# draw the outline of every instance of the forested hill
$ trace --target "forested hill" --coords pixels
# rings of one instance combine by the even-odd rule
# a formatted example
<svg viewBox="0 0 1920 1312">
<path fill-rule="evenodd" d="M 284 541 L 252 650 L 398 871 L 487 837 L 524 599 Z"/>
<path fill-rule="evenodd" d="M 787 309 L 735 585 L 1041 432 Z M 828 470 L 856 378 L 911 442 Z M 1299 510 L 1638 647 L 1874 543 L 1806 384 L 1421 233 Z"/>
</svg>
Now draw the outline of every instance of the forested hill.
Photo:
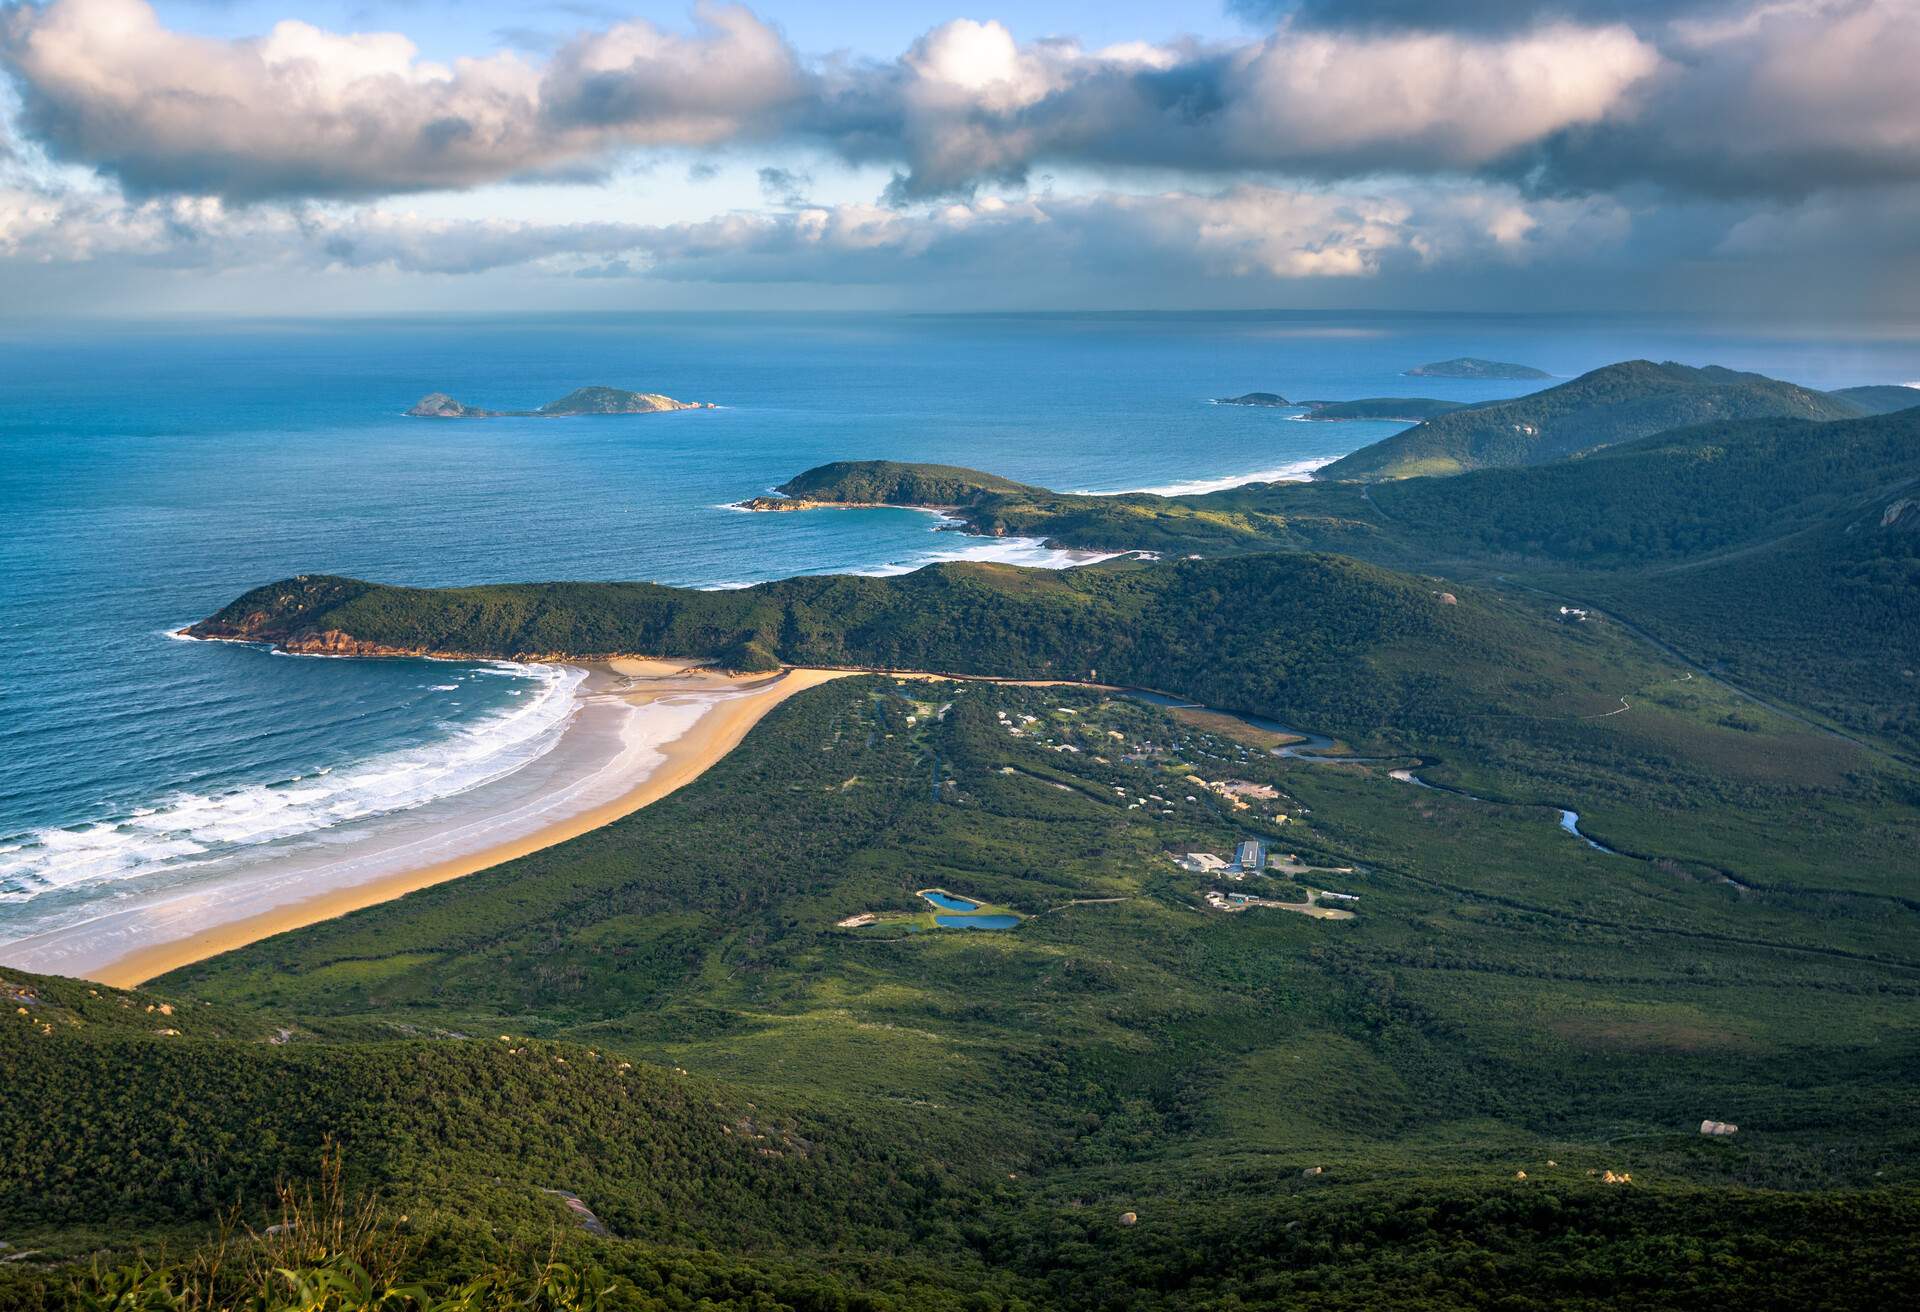
<svg viewBox="0 0 1920 1312">
<path fill-rule="evenodd" d="M 1039 489 L 983 493 L 959 512 L 977 532 L 1038 536 L 1066 546 L 1217 556 L 1286 550 L 1336 551 L 1394 568 L 1489 579 L 1495 574 L 1579 601 L 1601 603 L 1752 688 L 1813 709 L 1855 729 L 1920 742 L 1920 690 L 1912 654 L 1920 649 L 1920 504 L 1920 408 L 1871 417 L 1823 422 L 1792 418 L 1742 419 L 1667 431 L 1568 460 L 1366 486 L 1339 482 L 1254 484 L 1188 497 L 1063 495 Z"/>
<path fill-rule="evenodd" d="M 1477 468 L 1538 464 L 1687 425 L 1722 420 L 1784 417 L 1829 420 L 1861 416 L 1868 408 L 1850 400 L 1758 375 L 1714 367 L 1696 368 L 1669 362 L 1631 361 L 1603 367 L 1559 386 L 1512 400 L 1442 414 L 1326 466 L 1317 477 L 1333 480 L 1374 480 L 1457 473 Z"/>
<path fill-rule="evenodd" d="M 1372 502 L 1408 545 L 1426 555 L 1498 554 L 1594 567 L 1637 567 L 1776 538 L 1833 514 L 1868 509 L 1920 477 L 1920 409 L 1828 424 L 1788 418 L 1717 423 L 1674 431 L 1601 450 L 1586 458 L 1527 468 L 1483 470 L 1448 479 L 1410 479 L 1371 489 Z"/>
<path fill-rule="evenodd" d="M 1590 677 L 1592 661 L 1630 659 L 1625 640 L 1582 637 L 1556 621 L 1545 603 L 1443 589 L 1431 581 L 1331 555 L 1288 553 L 1165 563 L 1152 568 L 1045 571 L 972 563 L 942 564 L 896 578 L 804 577 L 727 591 L 699 591 L 642 583 L 561 583 L 411 590 L 319 575 L 260 587 L 190 630 L 197 636 L 272 642 L 294 651 L 580 657 L 629 652 L 707 658 L 744 671 L 789 664 L 887 667 L 1021 677 L 1086 678 L 1163 689 L 1207 702 L 1363 737 L 1390 725 L 1424 725 L 1436 733 L 1493 707 L 1565 700 Z"/>
<path fill-rule="evenodd" d="M 953 466 L 872 460 L 834 462 L 810 469 L 780 485 L 776 492 L 796 503 L 944 507 L 971 504 L 984 495 L 1034 491 L 1018 482 L 980 471 Z M 766 498 L 746 504 L 765 509 Z"/>
<path fill-rule="evenodd" d="M 1891 413 L 1920 406 L 1920 388 L 1897 385 L 1869 385 L 1839 389 L 1828 394 L 1860 407 L 1867 414 Z"/>
<path fill-rule="evenodd" d="M 1920 409 L 1824 424 L 1788 419 L 1706 425 L 1608 449 L 1587 458 L 1534 468 L 1477 471 L 1457 478 L 1408 480 L 1371 489 L 1373 505 L 1390 525 L 1398 549 L 1417 559 L 1500 571 L 1606 605 L 1750 687 L 1785 698 L 1861 730 L 1920 745 L 1920 471 Z"/>
</svg>

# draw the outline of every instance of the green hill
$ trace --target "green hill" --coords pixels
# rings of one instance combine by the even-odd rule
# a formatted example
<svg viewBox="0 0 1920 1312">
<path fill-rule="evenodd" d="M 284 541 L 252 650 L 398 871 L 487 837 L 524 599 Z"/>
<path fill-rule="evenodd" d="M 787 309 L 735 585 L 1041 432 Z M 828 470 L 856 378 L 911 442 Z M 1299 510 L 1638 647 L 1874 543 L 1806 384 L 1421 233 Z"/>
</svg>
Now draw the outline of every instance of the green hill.
<svg viewBox="0 0 1920 1312">
<path fill-rule="evenodd" d="M 779 663 L 919 669 L 1033 677 L 1086 677 L 1174 690 L 1221 706 L 1305 720 L 1360 735 L 1390 723 L 1437 722 L 1485 704 L 1496 686 L 1542 679 L 1537 696 L 1594 655 L 1532 607 L 1469 591 L 1448 602 L 1433 583 L 1336 556 L 1292 553 L 1174 562 L 1143 570 L 1038 571 L 983 564 L 942 564 L 890 579 L 839 576 L 798 578 L 724 592 L 624 583 L 523 584 L 425 591 L 313 575 L 257 589 L 190 630 L 197 635 L 276 643 L 291 651 L 458 654 L 494 657 L 639 653 L 711 658 L 741 669 L 767 669 Z"/>
<path fill-rule="evenodd" d="M 1859 730 L 1920 741 L 1920 686 L 1913 671 L 1920 644 L 1920 543 L 1920 409 L 1827 424 L 1783 418 L 1707 425 L 1606 449 L 1585 459 L 1532 468 L 1481 471 L 1449 479 L 1415 479 L 1373 489 L 1372 499 L 1407 551 L 1423 559 L 1471 562 L 1602 603 L 1739 679 Z"/>
<path fill-rule="evenodd" d="M 1912 831 L 1911 807 L 1849 812 L 1847 787 L 1788 724 L 1715 727 L 1728 702 L 1622 669 L 1602 651 L 1596 672 L 1645 681 L 1634 715 L 1586 718 L 1611 699 L 1509 706 L 1498 733 L 1518 746 L 1543 732 L 1598 772 L 1577 778 L 1551 755 L 1462 777 L 1579 801 L 1586 825 L 1657 860 L 1594 853 L 1538 806 L 1479 803 L 1392 781 L 1387 762 L 1334 769 L 1280 761 L 1204 721 L 1076 688 L 844 680 L 793 698 L 702 780 L 651 808 L 546 852 L 186 968 L 141 994 L 230 1015 L 251 1008 L 297 1028 L 285 1045 L 195 1035 L 0 1032 L 10 1080 L 0 1088 L 0 1221 L 12 1241 L 87 1256 L 211 1224 L 230 1199 L 254 1225 L 270 1218 L 271 1187 L 334 1136 L 358 1194 L 377 1196 L 417 1247 L 410 1274 L 444 1281 L 529 1250 L 597 1264 L 631 1307 L 960 1308 L 1475 1307 L 1488 1295 L 1604 1304 L 1627 1282 L 1639 1306 L 1850 1304 L 1911 1277 L 1915 1209 L 1911 918 L 1894 874 L 1862 857 Z M 1324 868 L 1314 885 L 1358 895 L 1359 916 L 1328 922 L 1276 909 L 1214 912 L 1166 852 L 1211 851 L 1253 834 Z M 908 910 L 929 884 L 1012 908 L 1027 919 L 1006 932 L 839 928 L 850 912 Z M 1603 763 L 1701 751 L 1723 738 L 1723 777 L 1658 792 L 1609 775 Z M 1186 774 L 1264 782 L 1284 800 L 1242 812 Z M 577 1194 L 613 1234 L 585 1235 L 549 1188 Z M 1702 1140 L 1701 1116 L 1739 1119 L 1734 1140 Z M 1277 873 L 1235 887 L 1297 898 Z"/>
<path fill-rule="evenodd" d="M 1555 387 L 1510 401 L 1476 406 L 1438 416 L 1326 466 L 1316 477 L 1333 480 L 1377 480 L 1457 473 L 1476 468 L 1540 464 L 1679 427 L 1718 420 L 1794 417 L 1822 420 L 1856 417 L 1866 410 L 1856 403 L 1761 376 L 1719 368 L 1634 361 L 1604 367 Z"/>
<path fill-rule="evenodd" d="M 1920 406 L 1920 389 L 1901 385 L 1869 385 L 1839 389 L 1828 394 L 1859 407 L 1865 414 L 1889 413 Z"/>
<path fill-rule="evenodd" d="M 1074 686 L 849 677 L 789 699 L 699 780 L 625 819 L 521 859 L 192 965 L 132 992 L 0 970 L 0 1308 L 372 1312 L 957 1312 L 1893 1306 L 1920 1280 L 1920 1148 L 1913 1073 L 1920 1064 L 1920 909 L 1903 856 L 1920 845 L 1920 773 L 1874 741 L 1920 742 L 1912 661 L 1920 643 L 1920 411 L 1824 422 L 1770 416 L 1667 431 L 1562 461 L 1384 483 L 1258 484 L 1192 497 L 1062 495 L 959 468 L 854 461 L 807 472 L 783 488 L 797 501 L 957 505 L 971 528 L 1204 558 L 1050 571 L 949 563 L 896 578 L 808 577 L 717 593 L 638 583 L 535 583 L 418 590 L 313 574 L 253 589 L 193 632 L 325 653 L 678 654 L 756 670 L 787 662 L 1133 684 L 1343 737 L 1360 758 L 1335 766 L 1276 756 L 1273 725 Z M 283 1181 L 304 1189 L 327 1153 L 346 1163 L 342 1220 L 268 1233 Z M 286 1274 L 350 1276 L 348 1256 L 385 1282 L 445 1291 L 494 1272 L 482 1294 L 300 1297 Z M 1009 929 L 939 928 L 920 889 L 939 887 L 1019 916 Z M 1295 860 L 1236 878 L 1175 863 L 1250 837 Z M 1634 632 L 1788 704 L 1777 713 Z"/>
<path fill-rule="evenodd" d="M 1306 419 L 1326 421 L 1349 420 L 1387 420 L 1416 422 L 1468 407 L 1468 403 L 1441 400 L 1430 398 L 1376 397 L 1342 401 L 1308 401 L 1300 403 L 1309 409 Z"/>
<path fill-rule="evenodd" d="M 876 461 L 842 461 L 810 469 L 784 483 L 776 489 L 782 496 L 801 503 L 943 507 L 970 504 L 986 494 L 1010 494 L 1028 491 L 1024 484 L 979 471 L 953 466 Z"/>
</svg>

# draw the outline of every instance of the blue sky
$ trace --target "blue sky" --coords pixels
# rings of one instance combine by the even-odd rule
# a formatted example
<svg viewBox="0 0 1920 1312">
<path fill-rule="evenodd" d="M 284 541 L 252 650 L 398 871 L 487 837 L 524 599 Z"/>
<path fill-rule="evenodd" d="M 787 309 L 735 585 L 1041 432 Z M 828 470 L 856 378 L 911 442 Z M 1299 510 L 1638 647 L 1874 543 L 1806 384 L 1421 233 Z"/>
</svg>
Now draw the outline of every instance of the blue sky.
<svg viewBox="0 0 1920 1312">
<path fill-rule="evenodd" d="M 1097 45 L 1186 34 L 1223 40 L 1267 25 L 1219 5 L 1150 3 L 1146 0 L 1033 0 L 1019 4 L 978 7 L 902 0 L 898 3 L 799 3 L 768 5 L 764 11 L 803 49 L 820 52 L 844 49 L 879 58 L 890 57 L 933 28 L 955 17 L 998 19 L 1022 41 L 1067 34 Z M 171 26 L 212 36 L 247 37 L 290 15 L 337 31 L 394 30 L 406 32 L 429 58 L 448 59 L 538 37 L 554 40 L 636 16 L 669 27 L 684 23 L 690 6 L 673 0 L 623 4 L 573 3 L 437 3 L 433 0 L 401 0 L 397 3 L 272 4 L 251 0 L 176 0 L 155 6 Z"/>
<path fill-rule="evenodd" d="M 0 314 L 502 308 L 855 307 L 963 309 L 1302 307 L 1666 310 L 1837 319 L 1910 315 L 1920 276 L 1920 33 L 1915 0 L 1252 0 L 1179 6 L 1070 0 L 971 10 L 919 0 L 887 5 L 663 3 L 297 3 L 281 0 L 0 0 L 0 290 Z"/>
</svg>

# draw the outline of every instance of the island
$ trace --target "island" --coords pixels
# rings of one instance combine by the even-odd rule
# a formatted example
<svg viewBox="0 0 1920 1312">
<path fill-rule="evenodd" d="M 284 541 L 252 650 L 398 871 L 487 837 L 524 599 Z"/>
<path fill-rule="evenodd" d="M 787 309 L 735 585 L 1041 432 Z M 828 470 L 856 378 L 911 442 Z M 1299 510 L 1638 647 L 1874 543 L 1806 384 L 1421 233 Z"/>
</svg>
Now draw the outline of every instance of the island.
<svg viewBox="0 0 1920 1312">
<path fill-rule="evenodd" d="M 1226 405 L 1283 408 L 1289 408 L 1295 404 L 1276 393 L 1255 391 L 1232 397 L 1213 398 L 1213 404 Z"/>
<path fill-rule="evenodd" d="M 469 419 L 504 417 L 566 417 L 588 415 L 646 414 L 716 407 L 713 403 L 681 401 L 661 394 L 636 392 L 602 386 L 590 386 L 577 389 L 534 410 L 491 410 L 468 405 L 443 392 L 428 393 L 406 412 L 407 416 L 423 418 Z"/>
<path fill-rule="evenodd" d="M 1406 376 L 1461 379 L 1504 380 L 1535 380 L 1551 378 L 1551 374 L 1533 367 L 1509 362 L 1494 361 L 1475 357 L 1461 357 L 1422 365 L 1406 370 Z"/>
</svg>

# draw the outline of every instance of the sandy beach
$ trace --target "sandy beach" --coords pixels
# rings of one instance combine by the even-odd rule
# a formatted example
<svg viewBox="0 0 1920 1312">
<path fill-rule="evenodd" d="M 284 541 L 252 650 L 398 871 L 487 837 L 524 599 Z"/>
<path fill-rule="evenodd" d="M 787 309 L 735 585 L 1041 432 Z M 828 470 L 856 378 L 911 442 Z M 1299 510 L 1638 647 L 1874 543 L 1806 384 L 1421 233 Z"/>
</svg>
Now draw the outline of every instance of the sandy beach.
<svg viewBox="0 0 1920 1312">
<path fill-rule="evenodd" d="M 0 960 L 22 969 L 80 977 L 128 988 L 183 965 L 506 862 L 578 836 L 636 811 L 696 779 L 737 745 L 758 720 L 786 698 L 849 672 L 798 668 L 762 676 L 728 676 L 676 661 L 623 659 L 587 666 L 589 677 L 572 720 L 533 777 L 425 808 L 355 847 L 181 888 L 115 908 L 90 920 L 0 946 Z"/>
</svg>

